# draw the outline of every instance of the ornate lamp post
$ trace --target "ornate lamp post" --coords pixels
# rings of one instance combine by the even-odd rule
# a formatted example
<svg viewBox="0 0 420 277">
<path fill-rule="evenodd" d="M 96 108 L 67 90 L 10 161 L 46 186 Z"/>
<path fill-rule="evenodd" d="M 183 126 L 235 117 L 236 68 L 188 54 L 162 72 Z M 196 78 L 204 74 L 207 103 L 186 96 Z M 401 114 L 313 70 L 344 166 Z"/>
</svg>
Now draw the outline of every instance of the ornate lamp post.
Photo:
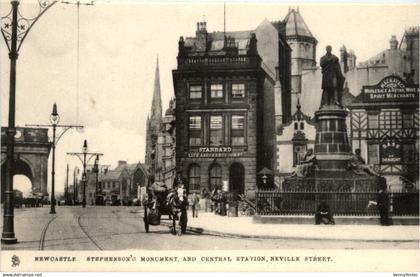
<svg viewBox="0 0 420 277">
<path fill-rule="evenodd" d="M 14 203 L 13 192 L 14 158 L 14 137 L 16 133 L 15 125 L 16 89 L 16 62 L 18 57 L 18 53 L 23 42 L 31 28 L 44 12 L 58 1 L 38 0 L 39 10 L 38 15 L 29 19 L 22 16 L 18 10 L 19 0 L 11 0 L 12 10 L 5 16 L 1 18 L 1 32 L 8 48 L 10 61 L 10 77 L 9 100 L 8 128 L 7 131 L 7 149 L 5 185 L 5 197 L 4 210 L 3 229 L 1 242 L 7 244 L 13 244 L 18 242 L 14 232 Z"/>
<path fill-rule="evenodd" d="M 55 168 L 55 152 L 56 146 L 58 142 L 61 138 L 69 129 L 74 128 L 84 128 L 80 125 L 59 125 L 60 117 L 57 110 L 57 104 L 54 102 L 52 112 L 50 118 L 51 125 L 30 124 L 26 124 L 26 126 L 31 127 L 52 127 L 53 132 L 52 143 L 52 165 L 51 178 L 52 176 L 51 183 L 51 197 L 50 214 L 56 214 L 55 205 Z M 56 137 L 56 128 L 58 127 L 63 128 L 61 133 Z"/>
<path fill-rule="evenodd" d="M 82 163 L 83 165 L 82 184 L 83 182 L 82 203 L 82 207 L 85 208 L 86 206 L 86 191 L 87 177 L 86 170 L 87 164 L 90 160 L 92 158 L 96 156 L 98 160 L 100 156 L 104 155 L 102 153 L 92 152 L 88 152 L 87 140 L 84 140 L 84 143 L 82 148 L 82 152 L 76 152 L 66 153 L 69 155 L 77 156 Z"/>
</svg>

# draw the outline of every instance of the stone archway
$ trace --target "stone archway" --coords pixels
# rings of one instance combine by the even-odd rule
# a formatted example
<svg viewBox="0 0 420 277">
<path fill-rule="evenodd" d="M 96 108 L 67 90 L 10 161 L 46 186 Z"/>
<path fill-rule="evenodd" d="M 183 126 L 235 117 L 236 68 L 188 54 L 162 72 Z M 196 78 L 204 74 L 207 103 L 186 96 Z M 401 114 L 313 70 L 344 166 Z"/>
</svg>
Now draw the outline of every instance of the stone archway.
<svg viewBox="0 0 420 277">
<path fill-rule="evenodd" d="M 15 163 L 15 176 L 18 175 L 23 175 L 25 176 L 31 181 L 32 185 L 32 192 L 36 192 L 38 191 L 34 191 L 33 182 L 34 177 L 33 170 L 28 162 L 21 159 L 18 159 Z M 1 201 L 3 204 L 4 198 L 6 170 L 6 162 L 4 161 L 1 165 Z M 16 187 L 13 188 L 16 189 Z"/>
<path fill-rule="evenodd" d="M 40 194 L 44 196 L 48 195 L 47 187 L 48 175 L 48 161 L 51 145 L 48 138 L 48 129 L 44 128 L 26 128 L 16 127 L 15 146 L 14 150 L 15 154 L 15 170 L 14 175 L 24 175 L 32 182 L 32 193 Z M 1 193 L 4 192 L 6 167 L 7 143 L 8 139 L 6 133 L 7 128 L 2 126 L 1 131 Z M 1 200 L 3 201 L 3 193 Z"/>
</svg>

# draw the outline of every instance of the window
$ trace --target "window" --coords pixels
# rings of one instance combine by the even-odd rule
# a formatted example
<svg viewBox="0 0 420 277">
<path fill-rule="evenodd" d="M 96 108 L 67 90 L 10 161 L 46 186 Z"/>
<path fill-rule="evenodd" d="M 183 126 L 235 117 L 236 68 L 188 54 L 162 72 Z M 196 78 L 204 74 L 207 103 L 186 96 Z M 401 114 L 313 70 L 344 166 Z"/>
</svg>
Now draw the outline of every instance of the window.
<svg viewBox="0 0 420 277">
<path fill-rule="evenodd" d="M 245 120 L 245 119 L 243 115 L 232 115 L 232 134 L 231 132 L 232 140 L 232 145 L 240 145 L 245 144 L 244 128 Z"/>
<path fill-rule="evenodd" d="M 403 116 L 403 122 L 404 128 L 414 128 L 414 115 L 411 113 L 407 113 L 409 114 L 405 114 L 401 115 Z"/>
<path fill-rule="evenodd" d="M 210 185 L 210 190 L 212 191 L 216 188 L 221 188 L 222 186 L 222 170 L 219 164 L 213 164 L 210 168 L 210 173 L 209 171 L 210 177 L 210 182 L 209 187 Z"/>
<path fill-rule="evenodd" d="M 302 121 L 300 124 L 300 129 L 303 130 L 304 130 L 304 123 Z"/>
<path fill-rule="evenodd" d="M 371 164 L 379 164 L 379 156 L 378 145 L 376 144 L 369 144 L 368 147 L 368 163 Z"/>
<path fill-rule="evenodd" d="M 402 126 L 402 120 L 400 111 L 383 111 L 380 113 L 379 120 L 379 128 L 382 129 L 390 129 L 401 128 Z"/>
<path fill-rule="evenodd" d="M 190 116 L 189 119 L 189 145 L 201 145 L 201 116 Z"/>
<path fill-rule="evenodd" d="M 415 146 L 414 144 L 403 144 L 403 157 L 404 163 L 416 163 L 416 159 Z"/>
<path fill-rule="evenodd" d="M 244 98 L 245 96 L 245 84 L 232 84 L 232 98 Z"/>
<path fill-rule="evenodd" d="M 202 86 L 200 85 L 192 85 L 194 86 L 190 86 L 189 91 L 189 95 L 190 99 L 201 99 L 202 97 Z"/>
<path fill-rule="evenodd" d="M 211 94 L 211 98 L 223 98 L 223 85 L 221 84 L 211 84 L 210 90 Z"/>
<path fill-rule="evenodd" d="M 368 117 L 368 127 L 371 129 L 377 129 L 378 127 L 378 114 L 369 114 Z"/>
<path fill-rule="evenodd" d="M 210 116 L 210 145 L 219 145 L 223 144 L 223 120 L 222 116 Z"/>
<path fill-rule="evenodd" d="M 190 166 L 188 176 L 189 191 L 198 190 L 200 190 L 200 167 L 196 164 L 194 164 Z"/>
</svg>

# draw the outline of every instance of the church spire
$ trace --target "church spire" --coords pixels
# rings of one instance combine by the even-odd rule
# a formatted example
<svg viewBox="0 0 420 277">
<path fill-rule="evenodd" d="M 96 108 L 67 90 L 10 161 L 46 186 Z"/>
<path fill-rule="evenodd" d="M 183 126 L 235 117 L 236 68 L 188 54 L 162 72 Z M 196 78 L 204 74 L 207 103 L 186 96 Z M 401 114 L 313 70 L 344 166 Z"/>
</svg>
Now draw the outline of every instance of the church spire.
<svg viewBox="0 0 420 277">
<path fill-rule="evenodd" d="M 159 68 L 159 64 L 158 55 L 157 57 L 155 75 L 154 86 L 153 97 L 151 109 L 150 123 L 156 131 L 160 129 L 160 127 L 162 119 L 162 111 L 161 92 L 160 85 Z"/>
</svg>

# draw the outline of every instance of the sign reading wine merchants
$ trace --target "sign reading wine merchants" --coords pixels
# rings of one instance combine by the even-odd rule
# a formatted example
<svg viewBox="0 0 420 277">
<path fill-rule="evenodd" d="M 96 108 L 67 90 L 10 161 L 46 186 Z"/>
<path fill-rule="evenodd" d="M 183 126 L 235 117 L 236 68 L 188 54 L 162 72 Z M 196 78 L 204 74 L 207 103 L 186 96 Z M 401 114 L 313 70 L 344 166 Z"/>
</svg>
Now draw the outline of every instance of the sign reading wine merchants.
<svg viewBox="0 0 420 277">
<path fill-rule="evenodd" d="M 365 102 L 384 102 L 407 101 L 419 101 L 419 85 L 410 85 L 400 78 L 401 77 L 391 75 L 384 78 L 378 84 L 371 86 L 363 86 L 362 91 L 363 98 Z"/>
</svg>

